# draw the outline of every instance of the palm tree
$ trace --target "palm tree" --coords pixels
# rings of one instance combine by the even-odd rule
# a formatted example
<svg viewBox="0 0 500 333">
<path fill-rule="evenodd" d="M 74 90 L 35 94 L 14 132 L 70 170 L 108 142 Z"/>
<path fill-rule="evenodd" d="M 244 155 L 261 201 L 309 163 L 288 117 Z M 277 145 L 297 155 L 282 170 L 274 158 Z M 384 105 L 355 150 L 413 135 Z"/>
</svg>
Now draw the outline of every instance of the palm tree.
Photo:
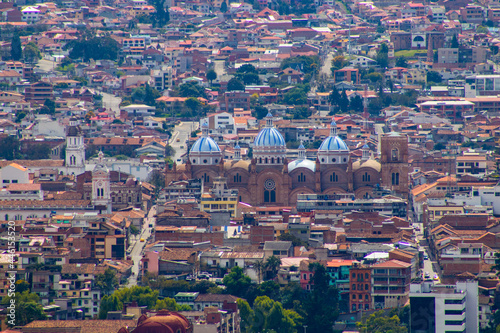
<svg viewBox="0 0 500 333">
<path fill-rule="evenodd" d="M 259 284 L 261 283 L 262 273 L 265 270 L 266 266 L 266 265 L 263 260 L 258 260 L 253 264 L 254 268 L 257 273 L 258 283 Z"/>
<path fill-rule="evenodd" d="M 273 255 L 274 256 L 269 257 L 266 262 L 265 264 L 266 268 L 271 274 L 271 279 L 275 279 L 280 268 L 281 264 L 281 260 L 280 258 Z"/>
</svg>

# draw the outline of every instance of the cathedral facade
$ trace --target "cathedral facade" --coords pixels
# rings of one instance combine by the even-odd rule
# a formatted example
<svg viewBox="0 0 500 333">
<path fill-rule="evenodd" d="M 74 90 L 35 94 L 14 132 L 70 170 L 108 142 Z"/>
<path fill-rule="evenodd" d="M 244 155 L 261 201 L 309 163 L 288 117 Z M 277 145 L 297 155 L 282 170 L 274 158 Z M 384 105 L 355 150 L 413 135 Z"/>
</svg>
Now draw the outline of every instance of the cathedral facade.
<svg viewBox="0 0 500 333">
<path fill-rule="evenodd" d="M 173 181 L 185 179 L 203 179 L 205 186 L 211 186 L 216 177 L 225 177 L 229 188 L 239 190 L 239 201 L 254 205 L 292 206 L 296 204 L 298 194 L 321 194 L 330 195 L 351 193 L 357 198 L 367 198 L 374 197 L 373 191 L 380 186 L 390 189 L 396 194 L 406 198 L 408 194 L 408 138 L 395 132 L 381 137 L 381 151 L 380 162 L 372 158 L 369 147 L 365 144 L 362 149 L 362 157 L 354 161 L 346 144 L 337 134 L 337 125 L 333 119 L 330 128 L 330 135 L 322 143 L 318 150 L 316 161 L 307 159 L 304 145 L 299 146 L 299 159 L 289 162 L 286 157 L 286 143 L 282 135 L 273 125 L 273 115 L 267 114 L 265 127 L 259 132 L 253 144 L 253 158 L 249 160 L 242 160 L 239 146 L 235 145 L 235 159 L 224 161 L 222 151 L 214 140 L 209 137 L 207 124 L 202 124 L 202 135 L 191 148 L 186 163 L 180 165 L 174 164 L 172 168 L 167 167 L 165 175 L 166 185 Z"/>
</svg>

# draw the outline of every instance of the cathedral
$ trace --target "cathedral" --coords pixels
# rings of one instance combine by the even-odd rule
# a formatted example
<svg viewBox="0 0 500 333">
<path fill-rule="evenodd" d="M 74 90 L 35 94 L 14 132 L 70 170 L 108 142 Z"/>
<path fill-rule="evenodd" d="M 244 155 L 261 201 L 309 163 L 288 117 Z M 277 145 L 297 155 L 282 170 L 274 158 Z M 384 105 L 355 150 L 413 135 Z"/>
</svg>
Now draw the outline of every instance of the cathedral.
<svg viewBox="0 0 500 333">
<path fill-rule="evenodd" d="M 338 136 L 336 123 L 333 119 L 330 126 L 330 134 L 318 148 L 316 161 L 307 159 L 305 147 L 300 144 L 298 160 L 288 161 L 286 155 L 286 143 L 282 135 L 273 125 L 273 116 L 269 113 L 265 118 L 266 124 L 257 135 L 252 146 L 253 150 L 253 157 L 250 161 L 241 159 L 241 149 L 237 143 L 234 148 L 235 154 L 233 160 L 224 160 L 220 147 L 209 135 L 208 124 L 202 124 L 202 135 L 190 149 L 186 163 L 180 165 L 174 164 L 172 168 L 166 168 L 165 178 L 167 186 L 171 181 L 186 179 L 202 179 L 205 185 L 210 187 L 216 177 L 225 177 L 229 188 L 239 190 L 239 201 L 254 205 L 295 206 L 298 194 L 322 194 L 329 195 L 351 193 L 357 198 L 375 198 L 374 189 L 383 187 L 404 198 L 408 197 L 408 140 L 405 135 L 394 133 L 383 135 L 380 140 L 380 160 L 373 159 L 369 147 L 365 144 L 362 149 L 362 158 L 354 160 L 346 143 Z"/>
</svg>

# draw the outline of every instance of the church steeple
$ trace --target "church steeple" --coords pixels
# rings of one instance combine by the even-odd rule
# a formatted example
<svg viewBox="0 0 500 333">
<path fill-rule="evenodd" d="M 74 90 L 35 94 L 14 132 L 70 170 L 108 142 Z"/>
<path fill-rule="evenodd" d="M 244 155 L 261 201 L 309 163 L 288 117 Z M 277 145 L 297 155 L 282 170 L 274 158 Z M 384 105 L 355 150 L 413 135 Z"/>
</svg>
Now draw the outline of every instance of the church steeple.
<svg viewBox="0 0 500 333">
<path fill-rule="evenodd" d="M 370 159 L 370 149 L 365 140 L 365 142 L 362 148 L 362 161 L 366 161 L 366 160 Z"/>
<path fill-rule="evenodd" d="M 298 148 L 299 152 L 298 153 L 298 158 L 299 160 L 303 160 L 306 159 L 306 150 L 303 144 L 303 142 L 301 139 L 300 146 Z"/>
<path fill-rule="evenodd" d="M 266 115 L 265 119 L 266 117 L 266 127 L 273 127 L 273 117 L 271 113 L 270 112 Z"/>
<path fill-rule="evenodd" d="M 234 160 L 237 161 L 239 161 L 241 158 L 241 148 L 238 143 L 239 142 L 237 142 L 234 148 L 234 152 L 235 152 L 234 156 Z"/>
<path fill-rule="evenodd" d="M 332 119 L 330 130 L 330 136 L 335 137 L 333 136 L 337 136 L 337 125 L 333 116 Z"/>
</svg>

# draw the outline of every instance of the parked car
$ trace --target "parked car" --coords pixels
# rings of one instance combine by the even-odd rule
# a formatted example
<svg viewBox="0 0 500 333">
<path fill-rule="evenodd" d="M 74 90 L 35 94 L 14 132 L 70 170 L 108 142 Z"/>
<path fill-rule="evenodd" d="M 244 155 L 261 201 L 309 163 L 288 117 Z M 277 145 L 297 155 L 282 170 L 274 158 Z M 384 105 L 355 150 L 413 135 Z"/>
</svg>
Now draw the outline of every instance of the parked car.
<svg viewBox="0 0 500 333">
<path fill-rule="evenodd" d="M 191 281 L 197 279 L 192 275 L 188 275 L 185 280 L 187 281 Z"/>
<path fill-rule="evenodd" d="M 433 280 L 435 281 L 439 281 L 439 276 L 436 274 L 435 273 Z"/>
<path fill-rule="evenodd" d="M 428 255 L 425 254 L 424 256 L 424 260 L 428 260 L 429 259 Z"/>
<path fill-rule="evenodd" d="M 214 281 L 217 285 L 223 285 L 223 279 L 221 278 L 215 278 Z"/>
<path fill-rule="evenodd" d="M 426 279 L 430 278 L 430 273 L 429 272 L 425 272 L 424 276 Z"/>
</svg>

